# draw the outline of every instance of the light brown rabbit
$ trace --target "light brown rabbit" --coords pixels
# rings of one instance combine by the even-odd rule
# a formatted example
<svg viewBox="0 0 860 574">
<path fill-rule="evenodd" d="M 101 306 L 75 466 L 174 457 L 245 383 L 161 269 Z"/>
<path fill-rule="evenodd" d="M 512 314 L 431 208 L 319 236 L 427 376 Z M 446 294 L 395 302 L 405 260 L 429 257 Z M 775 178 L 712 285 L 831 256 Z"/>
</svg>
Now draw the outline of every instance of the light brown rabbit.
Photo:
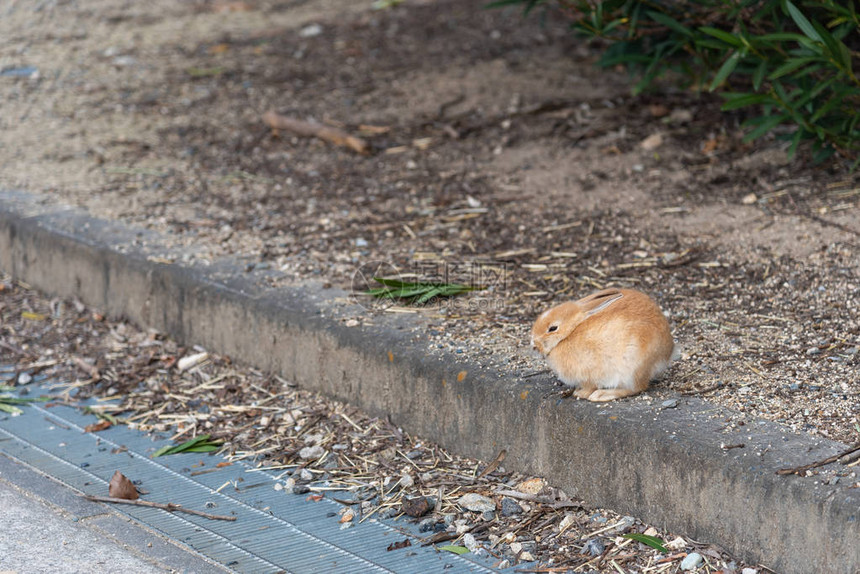
<svg viewBox="0 0 860 574">
<path fill-rule="evenodd" d="M 608 401 L 642 392 L 647 389 L 649 381 L 665 370 L 673 356 L 674 346 L 668 322 L 655 302 L 645 294 L 635 290 L 610 288 L 599 291 L 577 301 L 563 303 L 546 311 L 538 317 L 532 329 L 532 344 L 547 360 L 550 367 L 564 384 L 577 388 L 574 394 L 580 398 L 601 402 Z"/>
</svg>

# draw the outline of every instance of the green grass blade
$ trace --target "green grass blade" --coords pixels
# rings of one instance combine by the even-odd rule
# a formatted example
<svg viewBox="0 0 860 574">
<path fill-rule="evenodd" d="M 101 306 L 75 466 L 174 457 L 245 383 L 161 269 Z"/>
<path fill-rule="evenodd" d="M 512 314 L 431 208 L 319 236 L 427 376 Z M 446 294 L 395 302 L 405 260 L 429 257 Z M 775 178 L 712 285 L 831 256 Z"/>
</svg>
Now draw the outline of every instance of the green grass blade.
<svg viewBox="0 0 860 574">
<path fill-rule="evenodd" d="M 24 412 L 20 408 L 1 402 L 0 403 L 0 411 L 12 414 L 20 414 Z"/>
<path fill-rule="evenodd" d="M 373 279 L 378 282 L 386 286 L 393 287 L 402 287 L 406 285 L 414 285 L 414 283 L 405 282 L 401 280 L 374 276 Z"/>
<path fill-rule="evenodd" d="M 662 553 L 668 553 L 668 549 L 663 544 L 663 540 L 657 537 L 647 535 L 638 533 L 630 533 L 622 535 L 622 537 L 630 539 L 639 542 L 657 550 Z"/>
<path fill-rule="evenodd" d="M 432 288 L 427 291 L 418 298 L 415 303 L 421 305 L 429 301 L 438 295 L 442 295 L 442 289 L 438 288 Z"/>
<path fill-rule="evenodd" d="M 189 452 L 211 452 L 211 450 L 199 450 L 197 449 L 212 447 L 215 451 L 220 445 L 220 443 L 211 442 L 211 434 L 204 434 L 177 445 L 168 445 L 157 450 L 151 457 L 154 458 L 161 456 Z"/>
<path fill-rule="evenodd" d="M 453 545 L 448 545 L 444 546 L 439 546 L 438 549 L 450 552 L 459 555 L 465 554 L 469 552 L 469 551 L 466 547 Z"/>
</svg>

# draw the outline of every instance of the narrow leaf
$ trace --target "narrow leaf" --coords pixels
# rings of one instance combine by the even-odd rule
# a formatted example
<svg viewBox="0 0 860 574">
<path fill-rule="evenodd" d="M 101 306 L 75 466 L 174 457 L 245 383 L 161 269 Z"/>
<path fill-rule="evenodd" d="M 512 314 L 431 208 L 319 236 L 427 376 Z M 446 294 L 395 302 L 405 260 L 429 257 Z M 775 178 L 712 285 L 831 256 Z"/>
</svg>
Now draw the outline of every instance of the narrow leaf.
<svg viewBox="0 0 860 574">
<path fill-rule="evenodd" d="M 438 295 L 443 294 L 439 288 L 434 288 L 429 290 L 418 298 L 416 301 L 416 304 L 421 305 L 429 301 Z"/>
<path fill-rule="evenodd" d="M 657 537 L 647 535 L 638 533 L 630 533 L 622 535 L 622 537 L 630 539 L 639 542 L 657 550 L 662 553 L 668 553 L 668 549 L 663 544 L 663 540 Z"/>
<path fill-rule="evenodd" d="M 808 57 L 806 58 L 802 58 L 792 59 L 787 61 L 769 74 L 768 79 L 774 79 L 779 78 L 788 74 L 812 62 L 818 61 L 818 58 L 814 57 Z"/>
<path fill-rule="evenodd" d="M 757 127 L 744 136 L 743 141 L 748 142 L 752 141 L 764 135 L 770 131 L 789 116 L 784 115 L 779 115 L 777 116 L 767 116 L 761 121 Z"/>
<path fill-rule="evenodd" d="M 785 5 L 792 19 L 806 36 L 811 39 L 818 42 L 824 43 L 824 41 L 810 22 L 796 6 L 789 0 L 785 0 Z"/>
<path fill-rule="evenodd" d="M 442 546 L 438 547 L 439 550 L 443 550 L 459 555 L 465 554 L 469 552 L 469 551 L 466 547 L 453 545 Z"/>
<path fill-rule="evenodd" d="M 387 286 L 394 287 L 402 287 L 405 285 L 414 285 L 414 283 L 407 283 L 401 280 L 374 276 L 373 280 Z"/>
<path fill-rule="evenodd" d="M 666 26 L 671 29 L 684 35 L 689 37 L 693 35 L 691 31 L 683 26 L 678 21 L 663 13 L 656 11 L 650 10 L 646 13 L 655 21 Z"/>
<path fill-rule="evenodd" d="M 765 94 L 757 94 L 753 93 L 743 94 L 720 94 L 728 100 L 721 107 L 721 111 L 727 111 L 749 106 L 753 105 L 769 103 L 772 101 L 771 97 Z"/>
<path fill-rule="evenodd" d="M 741 47 L 743 44 L 739 38 L 732 34 L 716 28 L 710 27 L 700 27 L 699 31 L 716 38 L 732 46 Z"/>
<path fill-rule="evenodd" d="M 175 446 L 168 445 L 157 450 L 151 457 L 155 458 L 160 456 L 176 454 L 187 452 L 211 452 L 211 450 L 197 450 L 203 448 L 214 447 L 213 450 L 218 448 L 220 443 L 211 441 L 211 434 L 204 434 Z"/>
<path fill-rule="evenodd" d="M 741 57 L 741 52 L 733 52 L 723 64 L 716 74 L 709 88 L 709 91 L 713 91 L 719 86 L 723 84 L 726 79 L 736 67 Z"/>
<path fill-rule="evenodd" d="M 757 91 L 759 90 L 763 81 L 767 68 L 767 60 L 762 60 L 754 72 L 752 80 L 754 89 Z"/>
<path fill-rule="evenodd" d="M 788 150 L 788 158 L 792 160 L 795 155 L 803 135 L 803 130 L 798 127 L 795 132 L 790 146 Z"/>
</svg>

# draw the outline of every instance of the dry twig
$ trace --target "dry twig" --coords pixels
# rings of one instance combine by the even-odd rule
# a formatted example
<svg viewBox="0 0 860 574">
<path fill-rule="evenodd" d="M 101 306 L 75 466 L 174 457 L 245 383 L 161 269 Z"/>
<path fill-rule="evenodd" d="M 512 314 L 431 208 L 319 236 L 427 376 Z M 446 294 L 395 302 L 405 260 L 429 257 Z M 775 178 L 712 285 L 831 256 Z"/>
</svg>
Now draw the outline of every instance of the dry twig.
<svg viewBox="0 0 860 574">
<path fill-rule="evenodd" d="M 846 456 L 860 450 L 860 443 L 859 443 L 846 450 L 821 460 L 802 466 L 791 468 L 784 468 L 777 471 L 776 474 L 781 475 L 796 474 L 801 477 L 808 470 L 829 464 L 837 461 L 844 456 Z"/>
<path fill-rule="evenodd" d="M 270 110 L 262 115 L 262 120 L 273 129 L 285 130 L 304 137 L 315 137 L 336 145 L 346 147 L 361 154 L 369 154 L 369 145 L 364 139 L 351 135 L 340 129 L 311 122 L 308 122 L 287 117 Z"/>
<path fill-rule="evenodd" d="M 82 497 L 90 501 L 110 503 L 125 504 L 150 507 L 162 509 L 171 512 L 182 512 L 214 520 L 235 521 L 236 516 L 230 516 L 216 515 L 200 511 L 185 508 L 180 505 L 172 503 L 159 503 L 137 499 L 133 500 L 103 496 L 82 494 Z"/>
</svg>

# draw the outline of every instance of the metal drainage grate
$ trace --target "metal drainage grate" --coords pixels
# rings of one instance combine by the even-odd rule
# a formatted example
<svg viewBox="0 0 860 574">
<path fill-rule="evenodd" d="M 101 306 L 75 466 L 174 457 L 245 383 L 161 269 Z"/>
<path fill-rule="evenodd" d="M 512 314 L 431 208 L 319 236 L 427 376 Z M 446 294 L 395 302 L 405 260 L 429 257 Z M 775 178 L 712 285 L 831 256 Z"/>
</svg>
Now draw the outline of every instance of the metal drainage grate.
<svg viewBox="0 0 860 574">
<path fill-rule="evenodd" d="M 331 514 L 342 507 L 326 498 L 316 502 L 274 490 L 275 472 L 252 469 L 240 464 L 216 468 L 222 457 L 187 453 L 152 459 L 147 456 L 165 443 L 119 425 L 95 434 L 84 432 L 84 427 L 97 419 L 71 407 L 59 405 L 49 407 L 36 402 L 24 408 L 24 414 L 18 416 L 0 415 L 0 450 L 79 491 L 92 494 L 106 495 L 108 481 L 116 469 L 138 482 L 150 501 L 176 503 L 191 508 L 238 516 L 235 522 L 220 521 L 150 508 L 114 505 L 115 509 L 235 571 L 259 573 L 356 573 L 497 572 L 489 564 L 469 555 L 459 556 L 415 544 L 409 548 L 388 552 L 390 543 L 404 539 L 404 530 L 415 532 L 413 525 L 392 526 L 372 519 L 344 530 Z M 51 382 L 39 377 L 29 385 L 30 396 L 51 395 Z M 0 383 L 15 372 L 9 365 L 0 365 Z"/>
</svg>

